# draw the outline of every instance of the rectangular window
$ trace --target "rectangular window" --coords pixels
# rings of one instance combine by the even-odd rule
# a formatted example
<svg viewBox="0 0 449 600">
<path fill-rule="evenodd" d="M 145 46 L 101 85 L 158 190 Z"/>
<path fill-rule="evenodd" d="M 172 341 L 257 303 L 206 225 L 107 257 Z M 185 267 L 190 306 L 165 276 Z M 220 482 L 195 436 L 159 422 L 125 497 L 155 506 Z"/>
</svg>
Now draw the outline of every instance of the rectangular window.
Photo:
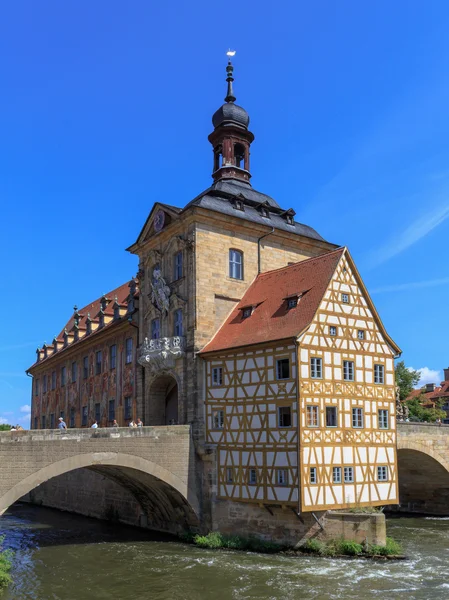
<svg viewBox="0 0 449 600">
<path fill-rule="evenodd" d="M 223 371 L 222 367 L 216 367 L 212 368 L 212 385 L 215 386 L 221 386 L 223 382 Z"/>
<path fill-rule="evenodd" d="M 125 397 L 124 402 L 124 419 L 129 421 L 132 417 L 132 398 L 128 396 L 129 397 Z"/>
<path fill-rule="evenodd" d="M 117 348 L 115 344 L 110 346 L 110 369 L 115 369 L 116 367 L 116 362 Z"/>
<path fill-rule="evenodd" d="M 353 467 L 344 467 L 344 482 L 347 483 L 353 483 L 354 481 L 354 472 Z"/>
<path fill-rule="evenodd" d="M 280 359 L 276 361 L 277 368 L 276 370 L 277 378 L 278 380 L 287 379 L 290 377 L 290 372 L 289 359 L 287 358 L 285 359 Z"/>
<path fill-rule="evenodd" d="M 64 365 L 61 369 L 61 386 L 65 386 L 66 384 L 66 368 Z"/>
<path fill-rule="evenodd" d="M 296 307 L 298 303 L 298 299 L 297 297 L 293 297 L 288 299 L 288 308 L 291 309 Z"/>
<path fill-rule="evenodd" d="M 51 389 L 54 390 L 56 389 L 56 371 L 53 371 L 51 377 Z"/>
<path fill-rule="evenodd" d="M 82 409 L 82 426 L 87 426 L 88 422 L 88 408 L 87 406 L 83 406 Z"/>
<path fill-rule="evenodd" d="M 77 381 L 77 364 L 76 362 L 72 362 L 71 371 L 72 379 L 72 383 Z"/>
<path fill-rule="evenodd" d="M 132 338 L 127 338 L 125 344 L 126 364 L 128 364 L 132 362 L 133 358 L 133 342 Z"/>
<path fill-rule="evenodd" d="M 331 406 L 326 406 L 326 427 L 337 427 L 337 407 Z"/>
<path fill-rule="evenodd" d="M 157 318 L 152 320 L 151 325 L 151 335 L 152 339 L 159 339 L 160 337 L 160 320 L 161 319 Z"/>
<path fill-rule="evenodd" d="M 43 378 L 43 393 L 46 393 L 47 391 L 47 375 L 44 375 Z"/>
<path fill-rule="evenodd" d="M 384 384 L 384 365 L 376 364 L 374 366 L 374 383 L 377 384 Z"/>
<path fill-rule="evenodd" d="M 55 428 L 55 415 L 53 412 L 50 416 L 50 428 L 53 429 Z"/>
<path fill-rule="evenodd" d="M 70 427 L 73 428 L 75 427 L 75 410 L 76 409 L 72 408 L 70 410 Z"/>
<path fill-rule="evenodd" d="M 86 355 L 83 359 L 83 378 L 86 379 L 88 378 L 88 358 Z"/>
<path fill-rule="evenodd" d="M 183 334 L 183 316 L 182 311 L 181 309 L 177 309 L 174 314 L 174 336 L 182 336 Z"/>
<path fill-rule="evenodd" d="M 389 411 L 384 409 L 380 409 L 379 411 L 378 409 L 378 418 L 379 428 L 382 429 L 389 429 Z"/>
<path fill-rule="evenodd" d="M 277 484 L 282 486 L 287 485 L 288 485 L 288 470 L 286 469 L 278 469 L 277 472 Z"/>
<path fill-rule="evenodd" d="M 285 407 L 279 407 L 278 410 L 278 419 L 279 427 L 291 427 L 292 423 L 291 412 L 291 408 L 292 407 L 289 406 Z"/>
<path fill-rule="evenodd" d="M 233 468 L 231 467 L 227 467 L 226 472 L 226 479 L 227 483 L 233 483 L 234 479 L 233 475 Z"/>
<path fill-rule="evenodd" d="M 333 467 L 333 483 L 336 484 L 340 484 L 342 481 L 342 471 L 341 467 Z"/>
<path fill-rule="evenodd" d="M 317 378 L 321 379 L 322 377 L 322 359 L 320 358 L 311 358 L 311 378 Z"/>
<path fill-rule="evenodd" d="M 310 484 L 317 484 L 317 468 L 315 467 L 311 467 L 310 470 L 309 474 L 309 478 Z"/>
<path fill-rule="evenodd" d="M 332 336 L 336 336 L 337 334 L 337 327 L 335 326 L 330 326 L 329 329 L 329 334 Z"/>
<path fill-rule="evenodd" d="M 41 420 L 41 429 L 46 429 L 46 416 L 44 415 L 42 415 Z"/>
<path fill-rule="evenodd" d="M 38 418 L 36 417 L 34 417 L 34 429 L 38 429 Z"/>
<path fill-rule="evenodd" d="M 343 376 L 344 380 L 349 381 L 354 381 L 354 362 L 352 361 L 345 361 L 347 360 L 343 361 Z"/>
<path fill-rule="evenodd" d="M 342 293 L 341 295 L 341 299 L 342 303 L 349 303 L 349 295 L 345 293 Z"/>
<path fill-rule="evenodd" d="M 229 277 L 236 279 L 243 280 L 243 254 L 241 251 L 230 249 L 229 252 Z"/>
<path fill-rule="evenodd" d="M 111 423 L 115 418 L 115 401 L 114 399 L 110 399 L 108 405 L 108 419 Z"/>
<path fill-rule="evenodd" d="M 250 468 L 249 471 L 248 481 L 249 485 L 256 485 L 257 483 L 257 470 L 254 468 Z"/>
<path fill-rule="evenodd" d="M 212 412 L 212 425 L 213 429 L 223 429 L 224 425 L 224 411 L 222 410 L 217 410 Z"/>
<path fill-rule="evenodd" d="M 317 406 L 307 406 L 306 409 L 306 417 L 307 427 L 319 427 L 319 407 Z"/>
<path fill-rule="evenodd" d="M 101 374 L 102 370 L 102 351 L 97 351 L 96 354 L 96 366 L 95 371 L 96 369 L 96 375 Z"/>
<path fill-rule="evenodd" d="M 63 409 L 62 411 L 61 409 L 59 417 L 60 416 L 64 421 L 65 419 L 65 413 Z"/>
<path fill-rule="evenodd" d="M 364 340 L 365 338 L 365 332 L 366 331 L 358 329 L 357 336 L 359 340 Z"/>
<path fill-rule="evenodd" d="M 388 481 L 388 467 L 386 466 L 378 466 L 377 469 L 377 477 L 378 481 Z"/>
<path fill-rule="evenodd" d="M 35 382 L 35 396 L 38 396 L 39 394 L 39 379 L 36 379 Z"/>
<path fill-rule="evenodd" d="M 183 277 L 183 257 L 182 250 L 174 255 L 174 280 L 177 280 Z"/>
<path fill-rule="evenodd" d="M 361 408 L 353 408 L 352 411 L 352 427 L 355 428 L 363 428 L 363 409 Z"/>
<path fill-rule="evenodd" d="M 101 416 L 101 408 L 100 403 L 96 403 L 95 406 L 95 419 L 99 425 L 100 422 Z"/>
</svg>

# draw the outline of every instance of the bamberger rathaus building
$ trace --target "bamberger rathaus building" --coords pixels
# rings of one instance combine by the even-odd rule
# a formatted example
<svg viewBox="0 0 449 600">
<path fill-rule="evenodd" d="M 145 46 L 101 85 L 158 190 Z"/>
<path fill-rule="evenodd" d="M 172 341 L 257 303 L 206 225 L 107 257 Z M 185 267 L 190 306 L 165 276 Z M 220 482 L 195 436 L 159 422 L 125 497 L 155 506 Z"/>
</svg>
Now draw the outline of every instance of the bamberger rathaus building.
<svg viewBox="0 0 449 600">
<path fill-rule="evenodd" d="M 33 366 L 32 427 L 54 428 L 61 414 L 69 427 L 89 427 L 95 419 L 101 427 L 111 426 L 115 418 L 121 427 L 140 416 L 145 425 L 191 424 L 197 455 L 197 469 L 204 482 L 206 496 L 215 498 L 215 518 L 225 530 L 232 506 L 241 508 L 239 520 L 263 515 L 270 520 L 271 507 L 294 508 L 299 512 L 398 503 L 393 359 L 401 352 L 386 332 L 348 250 L 325 241 L 313 228 L 296 222 L 294 209 L 279 206 L 274 199 L 252 188 L 250 150 L 253 140 L 248 112 L 237 104 L 233 89 L 233 66 L 228 62 L 226 102 L 212 115 L 213 130 L 208 138 L 213 150 L 212 184 L 182 208 L 156 202 L 129 252 L 138 258 L 137 277 L 75 312 L 52 344 L 39 349 Z M 294 511 L 284 511 L 296 524 Z"/>
</svg>

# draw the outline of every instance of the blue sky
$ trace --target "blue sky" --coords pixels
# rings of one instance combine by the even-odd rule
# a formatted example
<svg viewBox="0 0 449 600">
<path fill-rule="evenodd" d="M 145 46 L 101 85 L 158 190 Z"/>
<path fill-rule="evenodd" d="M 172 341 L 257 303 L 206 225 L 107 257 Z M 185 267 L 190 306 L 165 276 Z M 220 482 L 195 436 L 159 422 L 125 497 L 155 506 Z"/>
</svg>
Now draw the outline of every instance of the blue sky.
<svg viewBox="0 0 449 600">
<path fill-rule="evenodd" d="M 365 3 L 357 0 L 214 3 L 209 1 L 157 3 L 153 2 L 15 0 L 0 8 L 1 96 L 0 190 L 3 321 L 0 342 L 0 420 L 27 423 L 31 381 L 23 372 L 35 359 L 35 348 L 59 332 L 77 304 L 82 305 L 129 279 L 137 270 L 136 259 L 123 250 L 134 241 L 155 200 L 182 206 L 209 185 L 213 158 L 207 137 L 211 130 L 211 116 L 225 96 L 225 50 L 235 48 L 236 100 L 248 110 L 256 139 L 252 148 L 252 185 L 297 212 L 297 219 L 316 228 L 324 237 L 350 249 L 389 332 L 402 349 L 405 364 L 433 371 L 425 376 L 436 381 L 449 364 L 447 329 L 449 286 L 448 236 L 449 226 L 449 3 L 445 0 Z"/>
</svg>

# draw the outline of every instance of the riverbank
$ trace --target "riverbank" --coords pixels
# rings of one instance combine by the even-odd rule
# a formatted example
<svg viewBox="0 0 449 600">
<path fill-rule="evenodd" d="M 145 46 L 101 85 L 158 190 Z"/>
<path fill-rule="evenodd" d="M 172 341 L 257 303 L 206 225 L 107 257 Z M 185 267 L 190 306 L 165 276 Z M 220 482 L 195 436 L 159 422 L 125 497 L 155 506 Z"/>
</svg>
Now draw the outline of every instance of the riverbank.
<svg viewBox="0 0 449 600">
<path fill-rule="evenodd" d="M 298 555 L 305 554 L 329 557 L 345 557 L 376 558 L 405 559 L 401 544 L 391 537 L 387 537 L 385 545 L 369 544 L 362 544 L 341 538 L 323 541 L 313 538 L 298 548 L 294 548 L 254 538 L 246 538 L 236 535 L 228 536 L 218 532 L 211 532 L 206 535 L 186 535 L 181 537 L 182 541 L 188 542 L 205 549 L 246 551 L 271 554 L 278 553 L 284 553 L 290 555 Z"/>
<path fill-rule="evenodd" d="M 0 536 L 0 590 L 8 586 L 12 581 L 12 579 L 10 575 L 10 571 L 12 567 L 12 553 L 9 549 L 3 550 L 2 545 L 4 540 L 4 536 Z"/>
</svg>

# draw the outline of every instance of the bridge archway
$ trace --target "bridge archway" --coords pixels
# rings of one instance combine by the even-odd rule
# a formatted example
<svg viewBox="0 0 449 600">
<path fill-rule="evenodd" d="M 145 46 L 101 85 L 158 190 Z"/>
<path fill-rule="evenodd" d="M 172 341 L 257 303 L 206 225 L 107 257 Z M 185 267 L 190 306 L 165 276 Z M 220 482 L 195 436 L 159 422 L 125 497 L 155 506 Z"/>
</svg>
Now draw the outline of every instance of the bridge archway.
<svg viewBox="0 0 449 600">
<path fill-rule="evenodd" d="M 179 533 L 183 530 L 200 527 L 200 505 L 195 493 L 177 476 L 160 465 L 143 458 L 122 453 L 97 452 L 75 455 L 53 463 L 39 470 L 20 481 L 0 497 L 0 515 L 15 502 L 42 484 L 56 477 L 81 469 L 88 469 L 100 474 L 117 483 L 131 493 L 137 501 L 148 521 L 150 528 L 171 533 Z"/>
<path fill-rule="evenodd" d="M 150 425 L 166 425 L 177 424 L 179 421 L 179 382 L 173 373 L 164 373 L 159 375 L 151 382 L 149 390 L 149 407 L 148 412 L 150 421 L 149 422 Z"/>
<path fill-rule="evenodd" d="M 418 441 L 398 440 L 398 462 L 400 511 L 410 513 L 421 513 L 439 515 L 449 515 L 449 461 L 436 450 Z"/>
</svg>

